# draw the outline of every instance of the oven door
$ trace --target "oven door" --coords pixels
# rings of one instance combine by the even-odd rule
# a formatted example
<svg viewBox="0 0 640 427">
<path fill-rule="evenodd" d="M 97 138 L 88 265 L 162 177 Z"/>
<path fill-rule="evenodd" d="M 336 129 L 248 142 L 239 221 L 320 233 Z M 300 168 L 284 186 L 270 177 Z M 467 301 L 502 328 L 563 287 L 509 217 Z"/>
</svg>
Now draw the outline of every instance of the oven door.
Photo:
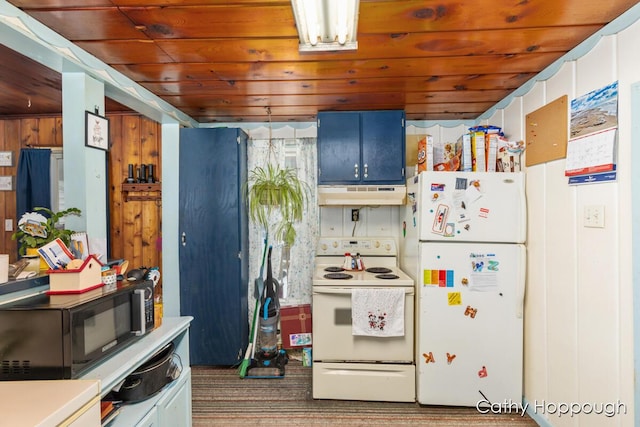
<svg viewBox="0 0 640 427">
<path fill-rule="evenodd" d="M 312 315 L 313 345 L 313 362 L 351 361 L 356 362 L 380 362 L 413 363 L 414 309 L 414 287 L 403 287 L 405 294 L 404 321 L 405 336 L 395 337 L 352 336 L 351 296 L 353 288 L 345 287 L 333 287 L 315 286 L 313 290 Z"/>
</svg>

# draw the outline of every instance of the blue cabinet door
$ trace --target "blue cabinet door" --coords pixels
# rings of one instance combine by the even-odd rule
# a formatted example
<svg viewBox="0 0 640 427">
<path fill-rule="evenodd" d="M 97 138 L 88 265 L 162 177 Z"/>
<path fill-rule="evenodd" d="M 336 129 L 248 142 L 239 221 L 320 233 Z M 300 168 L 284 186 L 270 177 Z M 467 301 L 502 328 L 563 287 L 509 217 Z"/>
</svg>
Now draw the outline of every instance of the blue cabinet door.
<svg viewBox="0 0 640 427">
<path fill-rule="evenodd" d="M 360 130 L 360 114 L 356 112 L 318 112 L 318 137 L 317 141 L 318 165 L 318 184 L 336 184 L 349 183 L 356 184 L 361 181 Z"/>
<path fill-rule="evenodd" d="M 405 113 L 401 110 L 385 110 L 387 111 L 318 112 L 318 138 L 317 142 L 318 162 L 318 184 L 323 185 L 348 184 L 403 184 L 405 180 L 405 129 L 404 125 Z"/>
<path fill-rule="evenodd" d="M 362 182 L 368 184 L 403 184 L 405 180 L 405 129 L 404 125 L 405 113 L 400 110 L 390 110 L 388 111 L 376 111 L 362 112 L 361 116 L 362 162 Z"/>
<path fill-rule="evenodd" d="M 242 186 L 247 178 L 247 135 L 239 129 L 214 128 L 180 129 L 179 176 L 179 207 L 180 247 L 179 258 L 181 315 L 194 316 L 190 331 L 190 356 L 192 365 L 236 365 L 242 358 L 248 342 L 248 222 L 245 199 L 242 194 Z"/>
</svg>

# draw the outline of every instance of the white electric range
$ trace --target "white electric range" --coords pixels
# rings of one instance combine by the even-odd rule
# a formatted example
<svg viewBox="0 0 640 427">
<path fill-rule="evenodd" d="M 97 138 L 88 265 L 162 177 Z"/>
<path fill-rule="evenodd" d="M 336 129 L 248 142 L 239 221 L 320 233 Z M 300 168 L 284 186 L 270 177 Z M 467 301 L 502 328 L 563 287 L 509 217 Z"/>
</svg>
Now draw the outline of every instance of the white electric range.
<svg viewBox="0 0 640 427">
<path fill-rule="evenodd" d="M 379 238 L 330 237 L 319 238 L 313 280 L 312 322 L 313 328 L 313 398 L 329 399 L 414 402 L 415 398 L 414 330 L 414 281 L 398 267 L 396 240 L 392 238 Z M 353 311 L 362 317 L 362 308 L 354 309 L 353 304 L 359 304 L 357 298 L 365 296 L 376 301 L 376 296 L 381 297 L 385 315 L 381 317 L 379 308 L 374 321 L 365 322 L 365 328 L 369 325 L 374 332 L 369 335 L 362 335 L 361 328 L 356 330 L 362 323 L 354 320 Z M 396 313 L 395 326 L 400 320 L 403 331 L 391 336 L 385 336 L 377 320 Z M 356 268 L 345 260 L 345 253 L 354 255 L 359 254 L 360 260 Z M 401 297 L 395 304 L 384 307 L 388 292 Z"/>
</svg>

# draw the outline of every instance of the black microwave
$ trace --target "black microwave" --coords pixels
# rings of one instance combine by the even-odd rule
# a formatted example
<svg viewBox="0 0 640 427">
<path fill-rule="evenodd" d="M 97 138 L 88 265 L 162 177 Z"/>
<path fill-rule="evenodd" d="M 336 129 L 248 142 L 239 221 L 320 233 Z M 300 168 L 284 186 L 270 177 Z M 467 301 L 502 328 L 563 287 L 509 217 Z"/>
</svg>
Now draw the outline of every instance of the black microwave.
<svg viewBox="0 0 640 427">
<path fill-rule="evenodd" d="M 134 282 L 124 281 L 118 282 L 116 290 L 107 291 L 101 288 L 80 294 L 60 295 L 39 294 L 0 306 L 0 380 L 70 379 L 75 378 L 108 356 L 128 345 L 154 328 L 154 289 L 152 280 L 142 280 Z"/>
</svg>

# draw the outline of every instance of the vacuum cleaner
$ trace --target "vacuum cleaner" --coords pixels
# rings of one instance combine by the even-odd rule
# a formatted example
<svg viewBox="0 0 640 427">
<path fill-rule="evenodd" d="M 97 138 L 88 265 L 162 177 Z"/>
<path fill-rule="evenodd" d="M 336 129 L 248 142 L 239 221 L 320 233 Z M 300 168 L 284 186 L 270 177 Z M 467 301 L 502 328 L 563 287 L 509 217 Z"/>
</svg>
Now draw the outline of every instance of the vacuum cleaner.
<svg viewBox="0 0 640 427">
<path fill-rule="evenodd" d="M 256 340 L 254 344 L 254 355 L 246 371 L 245 378 L 283 378 L 285 374 L 285 366 L 288 361 L 288 357 L 285 350 L 278 350 L 278 325 L 280 316 L 279 291 L 279 284 L 273 276 L 271 258 L 272 248 L 269 247 L 267 259 L 267 276 L 261 293 L 259 310 L 255 318 L 253 328 L 257 323 Z"/>
</svg>

